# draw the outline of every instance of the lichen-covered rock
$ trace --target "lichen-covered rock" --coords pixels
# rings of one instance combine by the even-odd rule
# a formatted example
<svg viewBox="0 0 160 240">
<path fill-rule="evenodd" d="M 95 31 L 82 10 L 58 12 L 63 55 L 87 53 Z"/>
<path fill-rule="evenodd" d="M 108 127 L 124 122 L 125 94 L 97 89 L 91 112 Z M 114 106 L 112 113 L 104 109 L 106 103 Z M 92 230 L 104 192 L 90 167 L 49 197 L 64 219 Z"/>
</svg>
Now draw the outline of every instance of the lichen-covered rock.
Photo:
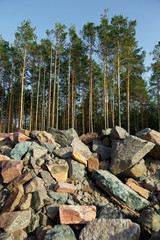
<svg viewBox="0 0 160 240">
<path fill-rule="evenodd" d="M 5 232 L 10 233 L 12 233 L 21 229 L 23 229 L 27 227 L 29 225 L 31 217 L 31 211 L 29 210 L 25 210 L 27 211 L 22 211 L 8 212 L 2 213 L 0 216 L 0 228 L 2 228 Z"/>
<path fill-rule="evenodd" d="M 52 229 L 48 230 L 44 238 L 44 240 L 54 240 L 52 239 L 57 240 L 76 240 L 75 234 L 74 233 L 71 227 L 67 225 L 55 225 Z"/>
<path fill-rule="evenodd" d="M 16 145 L 13 149 L 10 154 L 12 156 L 10 157 L 16 160 L 21 160 L 23 156 L 27 153 L 28 150 L 31 145 L 31 142 L 27 141 L 23 142 L 21 142 L 17 144 Z"/>
<path fill-rule="evenodd" d="M 111 161 L 109 169 L 115 175 L 119 174 L 130 168 L 141 160 L 147 153 L 151 151 L 151 150 L 155 145 L 155 144 L 141 139 L 134 136 L 128 136 L 123 140 L 119 140 L 115 141 L 112 143 L 111 156 Z"/>
<path fill-rule="evenodd" d="M 57 180 L 55 181 L 62 182 L 66 182 L 66 181 L 68 177 L 68 172 L 69 168 L 68 164 L 65 160 L 61 159 L 56 159 L 58 160 L 54 160 L 51 164 L 46 164 L 47 167 L 53 178 Z"/>
<path fill-rule="evenodd" d="M 115 197 L 130 208 L 134 210 L 138 210 L 138 211 L 144 208 L 149 205 L 149 202 L 145 199 L 141 197 L 134 191 L 124 184 L 115 176 L 108 171 L 106 170 L 95 170 L 92 172 L 92 176 L 96 182 L 96 183 L 102 190 L 106 192 L 110 195 Z"/>
</svg>

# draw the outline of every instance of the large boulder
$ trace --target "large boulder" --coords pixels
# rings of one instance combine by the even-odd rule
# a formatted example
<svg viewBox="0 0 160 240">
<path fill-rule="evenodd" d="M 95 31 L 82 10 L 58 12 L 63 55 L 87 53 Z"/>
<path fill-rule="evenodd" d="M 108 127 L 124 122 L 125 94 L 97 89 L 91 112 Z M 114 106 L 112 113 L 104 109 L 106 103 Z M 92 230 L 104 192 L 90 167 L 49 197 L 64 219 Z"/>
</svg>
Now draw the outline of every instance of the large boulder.
<svg viewBox="0 0 160 240">
<path fill-rule="evenodd" d="M 75 234 L 74 233 L 71 227 L 67 225 L 55 225 L 52 229 L 48 230 L 44 238 L 44 240 L 54 240 L 52 239 L 57 240 L 76 240 Z"/>
<path fill-rule="evenodd" d="M 139 240 L 140 236 L 140 226 L 137 224 L 128 219 L 112 219 L 98 218 L 100 219 L 96 219 L 86 225 L 81 232 L 79 238 L 79 240 L 98 240 L 96 239 L 105 240 L 113 240 L 111 239 L 118 240 Z"/>
<path fill-rule="evenodd" d="M 154 131 L 156 130 L 152 130 L 145 135 L 141 137 L 143 139 L 154 143 L 155 145 L 155 147 L 150 151 L 149 155 L 156 159 L 160 159 L 160 132 Z"/>
<path fill-rule="evenodd" d="M 111 172 L 115 175 L 119 174 L 130 168 L 141 160 L 146 154 L 152 150 L 155 145 L 155 144 L 141 139 L 137 137 L 133 136 L 128 136 L 123 140 L 119 140 L 115 141 L 112 143 L 111 156 L 111 162 L 109 168 Z"/>
<path fill-rule="evenodd" d="M 16 160 L 21 160 L 24 155 L 26 154 L 29 149 L 30 145 L 31 147 L 31 142 L 27 141 L 23 142 L 21 142 L 17 144 L 16 145 L 13 149 L 10 154 L 12 156 L 10 157 Z"/>
<path fill-rule="evenodd" d="M 72 142 L 74 138 L 78 137 L 78 136 L 75 130 L 71 128 L 72 129 L 66 130 L 61 130 L 54 128 L 50 128 L 49 127 L 48 132 L 52 134 L 52 137 L 55 141 L 56 142 L 60 144 L 61 145 L 68 145 Z"/>
<path fill-rule="evenodd" d="M 73 150 L 77 150 L 80 154 L 87 158 L 88 158 L 92 157 L 92 153 L 86 145 L 80 140 L 78 139 L 80 138 L 76 138 L 72 141 L 71 145 L 73 149 Z"/>
<path fill-rule="evenodd" d="M 108 171 L 106 170 L 95 170 L 92 172 L 92 176 L 96 182 L 97 185 L 104 191 L 111 196 L 113 196 L 119 200 L 130 208 L 138 211 L 144 208 L 149 205 L 149 202 L 145 199 L 144 198 L 139 196 L 136 192 L 131 189 L 126 185 L 122 183 L 119 179 Z"/>
</svg>

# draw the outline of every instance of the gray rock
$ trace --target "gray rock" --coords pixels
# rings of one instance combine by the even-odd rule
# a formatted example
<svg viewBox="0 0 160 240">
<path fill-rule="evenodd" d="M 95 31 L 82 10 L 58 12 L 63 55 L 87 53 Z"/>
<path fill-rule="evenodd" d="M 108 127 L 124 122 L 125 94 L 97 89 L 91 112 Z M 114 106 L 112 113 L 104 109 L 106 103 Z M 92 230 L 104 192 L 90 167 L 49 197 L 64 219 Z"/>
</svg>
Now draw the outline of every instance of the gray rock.
<svg viewBox="0 0 160 240">
<path fill-rule="evenodd" d="M 102 161 L 104 161 L 110 158 L 111 154 L 111 149 L 108 147 L 104 146 L 102 142 L 97 140 L 95 140 L 93 141 L 92 150 L 93 152 L 99 154 L 101 158 Z"/>
<path fill-rule="evenodd" d="M 129 136 L 128 132 L 124 129 L 118 126 L 114 126 L 112 129 L 111 134 L 118 139 L 124 139 L 128 136 Z"/>
<path fill-rule="evenodd" d="M 92 153 L 89 149 L 88 146 L 87 146 L 80 140 L 78 139 L 80 138 L 76 138 L 72 141 L 71 145 L 73 148 L 73 150 L 77 150 L 80 154 L 87 158 L 88 158 L 92 157 Z"/>
<path fill-rule="evenodd" d="M 160 240 L 160 231 L 157 232 L 152 234 L 151 238 L 148 239 L 150 240 Z"/>
<path fill-rule="evenodd" d="M 45 236 L 44 240 L 76 240 L 75 234 L 74 233 L 72 229 L 69 225 L 55 225 L 52 229 L 48 230 Z"/>
<path fill-rule="evenodd" d="M 104 205 L 106 206 L 102 206 L 99 212 L 98 217 L 98 218 L 113 219 L 123 219 L 124 217 L 122 213 L 118 210 L 109 206 L 110 205 Z"/>
<path fill-rule="evenodd" d="M 21 142 L 17 144 L 16 145 L 11 152 L 11 158 L 15 159 L 16 160 L 21 160 L 23 156 L 27 153 L 28 150 L 31 145 L 31 142 L 27 141 L 23 141 L 25 142 Z"/>
<path fill-rule="evenodd" d="M 48 191 L 44 190 L 42 191 L 37 191 L 32 193 L 31 206 L 31 208 L 35 209 L 33 210 L 38 210 L 42 208 L 45 204 L 45 201 L 50 198 L 48 197 L 47 192 Z"/>
<path fill-rule="evenodd" d="M 53 151 L 54 154 L 60 158 L 67 159 L 67 158 L 71 158 L 73 150 L 73 148 L 71 147 L 62 147 L 60 148 L 59 148 Z"/>
<path fill-rule="evenodd" d="M 128 219 L 112 219 L 98 218 L 100 219 L 96 219 L 87 224 L 82 230 L 79 237 L 79 240 L 126 240 L 139 240 L 140 236 L 140 226 L 137 224 Z"/>
<path fill-rule="evenodd" d="M 0 233 L 0 240 L 15 240 L 14 237 L 12 233 Z"/>
<path fill-rule="evenodd" d="M 119 179 L 108 171 L 106 170 L 94 170 L 92 173 L 92 177 L 95 179 L 96 183 L 100 188 L 111 196 L 113 196 L 119 200 L 130 208 L 138 211 L 149 205 L 149 202 L 145 199 L 141 197 L 134 191 L 126 185 L 122 183 Z"/>
<path fill-rule="evenodd" d="M 146 231 L 150 234 L 155 233 L 153 232 L 158 232 L 160 229 L 160 215 L 156 213 L 153 209 L 149 208 L 148 209 L 144 209 L 141 214 L 140 217 L 140 222 L 142 229 Z"/>
<path fill-rule="evenodd" d="M 34 139 L 37 139 L 37 135 L 41 132 L 37 130 L 34 130 L 30 132 L 30 137 Z"/>
<path fill-rule="evenodd" d="M 39 167 L 36 163 L 37 159 L 33 157 L 31 157 L 30 162 L 32 166 L 33 169 L 40 169 L 40 165 Z M 28 153 L 27 152 L 27 154 L 28 154 Z"/>
<path fill-rule="evenodd" d="M 109 168 L 112 173 L 116 175 L 120 173 L 125 171 L 126 169 L 130 168 L 141 160 L 155 145 L 154 143 L 148 142 L 137 137 L 133 136 L 128 136 L 123 140 L 119 140 L 115 141 L 112 143 L 111 154 L 111 162 Z"/>
<path fill-rule="evenodd" d="M 49 204 L 51 205 L 47 205 L 46 208 L 46 213 L 49 218 L 54 221 L 57 216 L 59 211 L 59 207 L 54 204 Z"/>
<path fill-rule="evenodd" d="M 54 201 L 55 202 L 59 205 L 64 204 L 66 203 L 68 198 L 68 194 L 66 193 L 59 193 L 50 191 L 48 194 Z"/>
<path fill-rule="evenodd" d="M 56 149 L 57 148 L 53 145 L 48 143 L 41 143 L 41 146 L 46 148 L 50 154 L 51 153 L 54 152 L 52 151 Z"/>
<path fill-rule="evenodd" d="M 38 159 L 42 157 L 47 154 L 48 150 L 44 147 L 40 147 L 38 148 L 34 148 L 33 151 L 33 157 L 36 159 Z"/>
<path fill-rule="evenodd" d="M 83 179 L 87 174 L 85 165 L 78 163 L 78 162 L 71 159 L 70 159 L 67 161 L 69 165 L 69 178 L 73 180 L 76 180 Z"/>
<path fill-rule="evenodd" d="M 136 136 L 141 138 L 141 137 L 146 135 L 152 130 L 150 128 L 146 128 L 140 131 L 135 134 Z"/>
<path fill-rule="evenodd" d="M 40 171 L 40 174 L 43 180 L 44 180 L 45 186 L 48 186 L 49 188 L 53 188 L 56 183 L 56 181 L 54 180 L 49 172 L 45 170 L 44 169 L 41 173 Z"/>
<path fill-rule="evenodd" d="M 54 140 L 61 145 L 68 145 L 72 142 L 75 137 L 79 137 L 78 136 L 75 130 L 73 129 L 65 130 L 61 130 L 53 128 L 50 128 L 49 127 L 48 132 L 51 133 Z"/>
</svg>

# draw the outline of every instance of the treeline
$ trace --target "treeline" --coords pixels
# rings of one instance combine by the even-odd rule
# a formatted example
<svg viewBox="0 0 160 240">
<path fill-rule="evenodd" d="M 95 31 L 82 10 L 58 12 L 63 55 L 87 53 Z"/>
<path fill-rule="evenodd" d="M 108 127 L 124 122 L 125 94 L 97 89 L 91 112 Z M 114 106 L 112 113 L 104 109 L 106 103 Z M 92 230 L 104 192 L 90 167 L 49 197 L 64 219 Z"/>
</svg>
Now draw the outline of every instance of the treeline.
<svg viewBox="0 0 160 240">
<path fill-rule="evenodd" d="M 107 11 L 101 16 L 99 27 L 92 22 L 85 24 L 78 35 L 73 24 L 68 30 L 65 25 L 58 23 L 55 24 L 54 29 L 46 31 L 46 38 L 39 41 L 35 33 L 35 28 L 31 28 L 31 22 L 27 20 L 22 22 L 15 34 L 15 40 L 13 45 L 6 41 L 0 35 L 0 132 L 13 132 L 16 127 L 20 127 L 31 130 L 46 130 L 50 127 L 62 129 L 75 128 L 79 134 L 87 132 L 98 132 L 102 129 L 118 125 L 123 127 L 129 132 L 134 133 L 143 128 L 149 127 L 160 130 L 159 92 L 160 64 L 160 43 L 156 45 L 152 53 L 153 57 L 152 74 L 150 81 L 150 85 L 144 80 L 143 76 L 146 71 L 144 64 L 145 55 L 145 51 L 138 47 L 138 43 L 136 39 L 136 21 L 130 21 L 128 18 L 121 15 L 108 19 Z"/>
</svg>

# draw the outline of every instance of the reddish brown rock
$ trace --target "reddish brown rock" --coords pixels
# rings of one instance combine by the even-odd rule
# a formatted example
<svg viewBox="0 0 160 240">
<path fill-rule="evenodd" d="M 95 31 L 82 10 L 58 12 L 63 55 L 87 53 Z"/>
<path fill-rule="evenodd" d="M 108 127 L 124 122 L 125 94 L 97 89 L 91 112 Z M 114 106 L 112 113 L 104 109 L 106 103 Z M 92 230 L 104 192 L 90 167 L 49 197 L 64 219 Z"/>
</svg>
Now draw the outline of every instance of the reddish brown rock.
<svg viewBox="0 0 160 240">
<path fill-rule="evenodd" d="M 11 134 L 9 138 L 13 141 L 13 140 L 17 142 L 31 141 L 31 138 L 19 132 L 16 132 L 12 134 L 12 136 Z"/>
<path fill-rule="evenodd" d="M 23 230 L 21 229 L 15 232 L 13 232 L 14 240 L 23 240 L 27 239 L 27 233 Z"/>
<path fill-rule="evenodd" d="M 66 205 L 62 205 L 59 207 L 60 223 L 63 224 L 85 224 L 91 221 L 96 218 L 96 207 L 94 206 L 82 206 Z"/>
<path fill-rule="evenodd" d="M 32 176 L 30 172 L 26 172 L 20 175 L 20 176 L 16 178 L 11 182 L 8 184 L 7 189 L 11 191 L 13 187 L 14 187 L 18 186 L 22 184 L 23 185 L 27 182 L 32 179 Z"/>
<path fill-rule="evenodd" d="M 2 169 L 1 174 L 3 178 L 3 182 L 5 183 L 9 183 L 10 182 L 17 177 L 21 175 L 21 172 L 23 168 L 23 161 L 13 160 L 9 160 L 4 163 L 2 163 Z"/>
<path fill-rule="evenodd" d="M 15 132 L 17 132 L 21 133 L 29 137 L 30 135 L 30 131 L 26 130 L 28 129 L 17 128 L 16 127 Z"/>
<path fill-rule="evenodd" d="M 71 193 L 77 190 L 76 189 L 76 188 L 73 184 L 65 183 L 58 182 L 54 187 L 54 190 L 57 192 L 67 193 Z"/>
<path fill-rule="evenodd" d="M 149 195 L 149 191 L 148 191 L 145 189 L 139 186 L 135 183 L 131 180 L 133 179 L 128 179 L 126 183 L 127 187 L 128 186 L 140 195 L 147 199 L 148 199 Z"/>
<path fill-rule="evenodd" d="M 47 131 L 41 131 L 38 135 L 37 133 L 37 138 L 39 141 L 39 142 L 43 143 L 47 143 L 51 144 L 55 146 L 57 146 L 57 144 L 52 137 L 52 134 L 50 133 L 45 132 Z"/>
<path fill-rule="evenodd" d="M 156 130 L 152 130 L 144 136 L 141 137 L 142 139 L 155 143 L 155 145 L 153 149 L 149 152 L 149 156 L 150 154 L 153 158 L 158 159 L 160 159 L 160 132 L 154 131 Z"/>
<path fill-rule="evenodd" d="M 99 169 L 104 170 L 108 170 L 109 168 L 109 166 L 110 162 L 108 161 L 100 161 L 99 165 Z"/>
<path fill-rule="evenodd" d="M 2 213 L 0 216 L 0 228 L 4 230 L 4 231 L 8 233 L 12 233 L 19 230 L 24 229 L 29 225 L 31 217 L 31 211 L 29 210 L 25 210 L 27 211 L 22 211 L 8 212 Z"/>
<path fill-rule="evenodd" d="M 85 164 L 83 165 L 87 166 L 87 158 L 82 155 L 76 150 L 74 150 L 72 154 L 72 157 L 77 161 L 80 163 Z"/>
<path fill-rule="evenodd" d="M 98 134 L 94 132 L 92 133 L 82 134 L 79 138 L 83 143 L 88 144 L 90 143 L 98 137 Z"/>
<path fill-rule="evenodd" d="M 7 211 L 11 212 L 14 211 L 16 207 L 17 207 L 19 203 L 21 198 L 24 194 L 23 186 L 22 185 L 18 185 L 20 186 L 14 188 L 11 192 L 2 210 L 4 212 L 9 212 Z"/>
<path fill-rule="evenodd" d="M 88 171 L 92 172 L 94 170 L 98 170 L 99 168 L 99 162 L 98 158 L 89 158 L 88 161 Z"/>
<path fill-rule="evenodd" d="M 0 166 L 2 169 L 2 165 L 8 160 L 11 160 L 8 156 L 0 154 Z"/>
</svg>

